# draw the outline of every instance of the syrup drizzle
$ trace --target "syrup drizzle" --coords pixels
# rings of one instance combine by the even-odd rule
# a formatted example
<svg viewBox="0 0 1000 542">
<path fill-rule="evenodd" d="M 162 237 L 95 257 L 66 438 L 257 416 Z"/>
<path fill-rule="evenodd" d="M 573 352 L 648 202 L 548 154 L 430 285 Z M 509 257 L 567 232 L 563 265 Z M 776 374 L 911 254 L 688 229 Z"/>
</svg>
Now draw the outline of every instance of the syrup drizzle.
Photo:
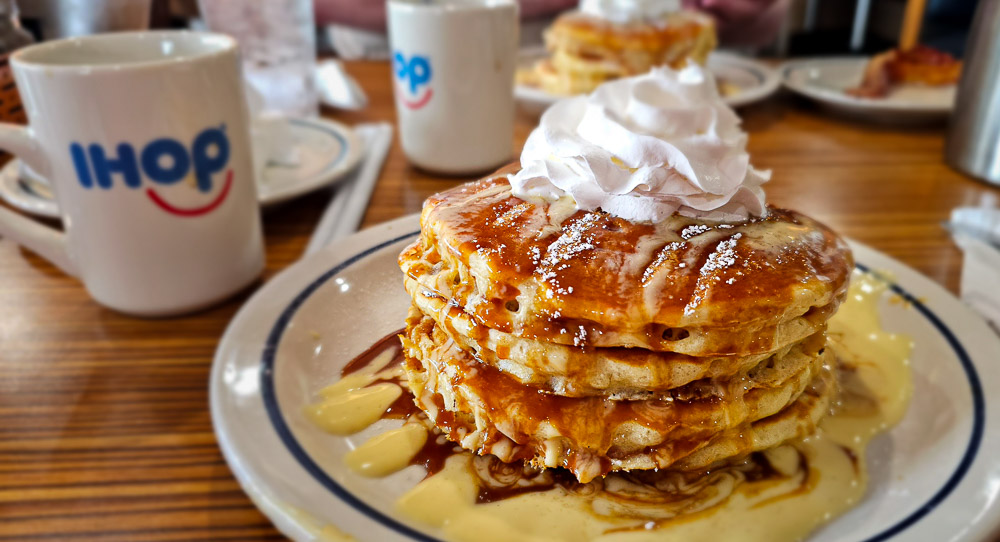
<svg viewBox="0 0 1000 542">
<path fill-rule="evenodd" d="M 449 458 L 461 454 L 472 455 L 471 464 L 477 480 L 476 504 L 494 503 L 529 493 L 546 492 L 557 488 L 567 494 L 585 495 L 591 498 L 598 495 L 617 502 L 635 505 L 643 505 L 672 503 L 676 506 L 697 507 L 700 493 L 689 494 L 675 491 L 678 486 L 691 486 L 712 472 L 640 471 L 632 473 L 614 473 L 582 484 L 567 468 L 539 469 L 521 461 L 506 463 L 491 455 L 481 456 L 473 455 L 450 440 L 442 430 L 430 423 L 425 414 L 417 407 L 413 396 L 404 380 L 397 376 L 386 378 L 375 377 L 366 387 L 388 382 L 401 386 L 403 393 L 382 414 L 380 419 L 412 421 L 430 428 L 426 442 L 409 461 L 409 465 L 421 467 L 425 472 L 425 479 L 441 472 Z M 405 362 L 397 340 L 401 330 L 385 336 L 348 363 L 340 373 L 344 376 L 363 370 L 385 352 L 397 349 L 393 357 L 379 373 Z M 717 470 L 732 470 L 741 483 L 756 483 L 789 478 L 772 467 L 764 454 L 754 453 L 741 462 Z M 795 475 L 809 472 L 808 459 L 799 451 L 799 468 Z M 654 520 L 657 526 L 662 520 Z"/>
<path fill-rule="evenodd" d="M 381 354 L 391 348 L 400 346 L 399 339 L 399 335 L 405 332 L 405 328 L 401 328 L 388 334 L 381 338 L 363 352 L 351 360 L 341 371 L 341 377 L 354 373 L 368 366 Z M 388 367 L 402 363 L 403 359 L 402 351 L 400 349 L 393 359 L 387 366 Z"/>
</svg>

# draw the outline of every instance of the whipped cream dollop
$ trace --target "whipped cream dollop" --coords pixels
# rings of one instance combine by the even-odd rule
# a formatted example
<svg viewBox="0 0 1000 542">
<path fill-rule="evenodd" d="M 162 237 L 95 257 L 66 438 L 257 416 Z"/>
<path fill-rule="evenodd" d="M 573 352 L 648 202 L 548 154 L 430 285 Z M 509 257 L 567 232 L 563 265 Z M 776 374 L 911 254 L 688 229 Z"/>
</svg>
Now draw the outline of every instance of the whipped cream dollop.
<svg viewBox="0 0 1000 542">
<path fill-rule="evenodd" d="M 570 195 L 580 210 L 601 210 L 634 222 L 659 222 L 674 213 L 710 221 L 740 221 L 767 214 L 762 184 L 768 180 L 771 172 L 753 169 L 746 149 L 747 135 L 739 128 L 740 118 L 721 99 L 711 73 L 692 62 L 680 71 L 660 67 L 640 76 L 607 82 L 588 96 L 571 97 L 553 104 L 542 116 L 539 126 L 529 135 L 520 158 L 522 169 L 509 177 L 513 194 L 523 199 L 541 198 L 551 202 Z"/>
<path fill-rule="evenodd" d="M 669 13 L 681 10 L 681 0 L 580 0 L 579 10 L 586 14 L 619 23 L 624 23 L 642 20 L 657 20 Z"/>
</svg>

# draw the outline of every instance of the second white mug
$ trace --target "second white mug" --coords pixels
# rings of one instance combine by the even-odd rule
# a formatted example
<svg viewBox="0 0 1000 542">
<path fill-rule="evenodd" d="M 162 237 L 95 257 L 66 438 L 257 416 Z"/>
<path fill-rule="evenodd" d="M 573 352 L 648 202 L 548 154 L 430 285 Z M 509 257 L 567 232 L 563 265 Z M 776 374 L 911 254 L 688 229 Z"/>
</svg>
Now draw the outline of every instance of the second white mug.
<svg viewBox="0 0 1000 542">
<path fill-rule="evenodd" d="M 388 21 L 394 89 L 402 146 L 410 161 L 421 168 L 449 174 L 472 174 L 499 166 L 512 157 L 514 112 L 513 84 L 518 42 L 518 8 L 515 0 L 388 0 Z"/>
</svg>

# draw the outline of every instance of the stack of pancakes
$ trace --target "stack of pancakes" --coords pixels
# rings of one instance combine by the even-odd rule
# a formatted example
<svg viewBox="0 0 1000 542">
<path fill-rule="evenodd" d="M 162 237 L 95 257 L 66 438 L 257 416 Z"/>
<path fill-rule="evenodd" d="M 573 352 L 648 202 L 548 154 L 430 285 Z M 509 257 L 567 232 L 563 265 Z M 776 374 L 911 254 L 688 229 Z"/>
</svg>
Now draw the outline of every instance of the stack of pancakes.
<svg viewBox="0 0 1000 542">
<path fill-rule="evenodd" d="M 423 207 L 420 238 L 399 256 L 407 290 L 413 300 L 403 340 L 407 375 L 417 404 L 450 439 L 479 454 L 491 453 L 506 461 L 526 460 L 537 466 L 569 468 L 583 483 L 611 471 L 662 468 L 697 470 L 812 433 L 836 392 L 824 327 L 845 297 L 853 259 L 844 242 L 825 226 L 795 212 L 771 208 L 767 217 L 737 223 L 711 223 L 675 215 L 658 224 L 636 224 L 600 211 L 578 211 L 570 200 L 529 202 L 513 196 L 505 172 L 431 197 Z"/>
<path fill-rule="evenodd" d="M 520 83 L 540 88 L 552 94 L 566 95 L 588 93 L 602 83 L 612 79 L 645 73 L 654 67 L 666 65 L 678 69 L 690 59 L 703 65 L 717 43 L 712 19 L 697 12 L 679 11 L 654 21 L 637 21 L 626 23 L 617 23 L 579 12 L 569 12 L 560 16 L 545 33 L 546 47 L 552 56 L 538 61 L 533 67 L 517 72 Z"/>
</svg>

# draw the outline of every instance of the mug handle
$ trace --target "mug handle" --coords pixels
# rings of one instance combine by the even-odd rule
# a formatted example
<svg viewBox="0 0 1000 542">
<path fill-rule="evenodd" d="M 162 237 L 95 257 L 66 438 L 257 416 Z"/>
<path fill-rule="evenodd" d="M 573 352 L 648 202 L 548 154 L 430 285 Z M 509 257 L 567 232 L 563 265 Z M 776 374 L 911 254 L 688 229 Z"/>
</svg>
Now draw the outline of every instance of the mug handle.
<svg viewBox="0 0 1000 542">
<path fill-rule="evenodd" d="M 4 208 L 0 207 L 0 235 L 5 236 L 17 243 L 28 248 L 52 263 L 71 276 L 77 276 L 77 271 L 70 258 L 65 234 L 59 231 Z M 29 128 L 9 123 L 0 123 L 0 148 L 11 152 L 41 175 L 48 177 L 50 171 L 49 164 L 38 142 L 33 136 Z"/>
</svg>

